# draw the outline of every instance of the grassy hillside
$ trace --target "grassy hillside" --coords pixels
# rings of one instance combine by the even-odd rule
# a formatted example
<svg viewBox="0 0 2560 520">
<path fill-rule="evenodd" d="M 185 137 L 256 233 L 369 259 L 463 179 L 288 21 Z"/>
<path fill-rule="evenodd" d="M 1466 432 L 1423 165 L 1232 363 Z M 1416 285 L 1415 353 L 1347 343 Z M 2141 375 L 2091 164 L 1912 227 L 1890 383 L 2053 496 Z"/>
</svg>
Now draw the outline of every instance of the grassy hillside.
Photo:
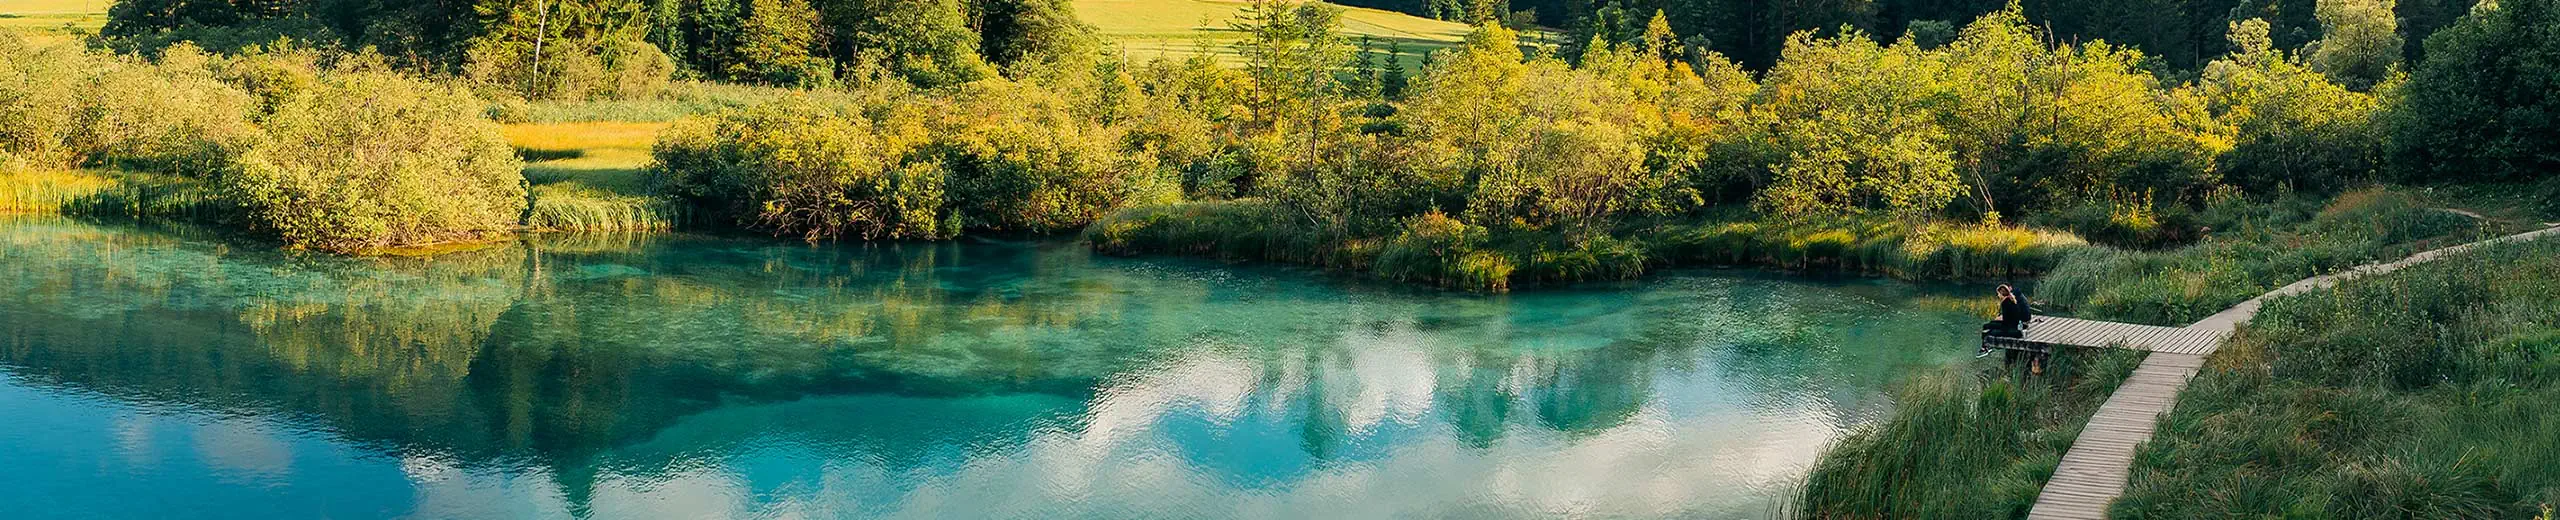
<svg viewBox="0 0 2560 520">
<path fill-rule="evenodd" d="M 1076 0 L 1075 5 L 1080 18 L 1096 27 L 1133 58 L 1142 60 L 1160 56 L 1186 57 L 1206 51 L 1230 62 L 1235 59 L 1231 45 L 1238 36 L 1227 26 L 1246 5 L 1244 0 Z M 1376 9 L 1345 7 L 1344 28 L 1348 33 L 1401 42 L 1409 54 L 1408 65 L 1417 64 L 1420 52 L 1454 46 L 1471 30 L 1467 25 Z M 15 28 L 40 40 L 70 37 L 72 28 L 94 32 L 106 22 L 105 13 L 115 0 L 0 0 L 0 27 Z"/>
<path fill-rule="evenodd" d="M 1132 58 L 1142 60 L 1160 56 L 1186 57 L 1208 51 L 1224 61 L 1237 60 L 1231 44 L 1241 36 L 1227 27 L 1248 3 L 1242 0 L 1076 0 L 1077 15 L 1112 40 Z M 1368 35 L 1379 39 L 1401 41 L 1406 52 L 1408 65 L 1418 63 L 1421 51 L 1455 46 L 1472 29 L 1464 24 L 1429 19 L 1391 11 L 1345 7 L 1344 30 L 1353 35 Z"/>
<path fill-rule="evenodd" d="M 70 38 L 73 30 L 94 32 L 106 23 L 106 12 L 115 0 L 8 0 L 0 3 L 0 28 L 13 29 L 35 41 L 50 41 Z"/>
</svg>

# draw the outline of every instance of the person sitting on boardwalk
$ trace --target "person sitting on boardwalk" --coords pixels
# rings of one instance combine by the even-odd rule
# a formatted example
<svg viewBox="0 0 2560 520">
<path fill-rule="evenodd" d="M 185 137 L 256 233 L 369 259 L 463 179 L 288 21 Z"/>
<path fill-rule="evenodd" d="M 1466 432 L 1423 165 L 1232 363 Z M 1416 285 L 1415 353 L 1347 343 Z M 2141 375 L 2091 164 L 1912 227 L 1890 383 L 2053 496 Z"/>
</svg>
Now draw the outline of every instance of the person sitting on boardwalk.
<svg viewBox="0 0 2560 520">
<path fill-rule="evenodd" d="M 2014 338 L 2022 337 L 2033 312 L 2022 295 L 2018 294 L 2012 286 L 2004 284 L 1999 286 L 1996 291 L 2000 298 L 1999 320 L 1986 323 L 1983 327 L 1983 333 L 1987 335 Z"/>
</svg>

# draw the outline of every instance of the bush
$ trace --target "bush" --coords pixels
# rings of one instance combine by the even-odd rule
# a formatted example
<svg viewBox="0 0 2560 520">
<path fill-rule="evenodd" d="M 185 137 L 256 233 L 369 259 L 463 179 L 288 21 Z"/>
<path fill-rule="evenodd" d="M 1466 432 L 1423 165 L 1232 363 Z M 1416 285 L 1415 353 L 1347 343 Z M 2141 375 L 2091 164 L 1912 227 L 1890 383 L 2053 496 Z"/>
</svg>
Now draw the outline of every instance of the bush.
<svg viewBox="0 0 2560 520">
<path fill-rule="evenodd" d="M 682 121 L 663 133 L 654 151 L 657 163 L 649 174 L 660 192 L 683 199 L 706 211 L 706 216 L 750 229 L 814 240 L 850 237 L 865 239 L 940 239 L 955 236 L 963 223 L 945 214 L 945 176 L 940 164 L 920 152 L 928 142 L 927 129 L 901 106 L 868 107 L 840 97 L 800 93 L 751 108 Z"/>
<path fill-rule="evenodd" d="M 1444 288 L 1496 292 L 1507 291 L 1515 267 L 1509 257 L 1483 249 L 1488 240 L 1488 232 L 1484 227 L 1468 224 L 1436 211 L 1408 219 L 1401 233 L 1381 246 L 1374 273 L 1386 279 L 1435 285 Z"/>
<path fill-rule="evenodd" d="M 1226 201 L 1210 201 L 1126 209 L 1107 216 L 1088 227 L 1083 238 L 1098 251 L 1109 254 L 1173 253 L 1198 255 L 1237 261 L 1282 261 L 1350 269 L 1366 269 L 1371 258 L 1362 242 L 1326 232 L 1295 216 L 1276 203 L 1261 198 Z"/>
<path fill-rule="evenodd" d="M 238 159 L 237 172 L 220 180 L 249 214 L 255 227 L 295 245 L 340 252 L 474 239 L 513 229 L 527 205 L 520 163 L 495 124 L 482 117 L 483 104 L 465 92 L 377 70 L 351 69 L 325 74 L 314 88 L 278 105 L 264 123 L 270 137 Z"/>
<path fill-rule="evenodd" d="M 1078 118 L 1065 98 L 1032 86 L 1004 81 L 986 81 L 963 86 L 947 102 L 934 105 L 941 128 L 932 147 L 948 170 L 951 204 L 970 229 L 1051 233 L 1080 229 L 1114 208 L 1174 203 L 1181 197 L 1179 181 L 1159 169 L 1146 155 L 1122 153 L 1119 130 Z"/>
<path fill-rule="evenodd" d="M 175 173 L 202 174 L 223 168 L 223 162 L 258 138 L 258 130 L 250 121 L 255 101 L 247 94 L 220 81 L 210 72 L 211 59 L 185 44 L 171 49 L 162 63 L 152 64 L 127 57 L 95 55 L 69 47 L 30 48 L 0 35 L 0 68 L 0 165 L 34 169 L 63 169 L 88 166 L 117 166 Z"/>
</svg>

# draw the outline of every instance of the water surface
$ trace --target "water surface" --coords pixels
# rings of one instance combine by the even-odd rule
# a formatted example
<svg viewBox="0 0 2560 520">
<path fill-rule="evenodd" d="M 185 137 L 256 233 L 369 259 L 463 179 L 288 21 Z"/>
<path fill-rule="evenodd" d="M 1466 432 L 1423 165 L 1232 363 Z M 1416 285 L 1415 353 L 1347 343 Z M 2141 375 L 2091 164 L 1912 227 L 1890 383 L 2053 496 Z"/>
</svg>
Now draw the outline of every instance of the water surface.
<svg viewBox="0 0 2560 520">
<path fill-rule="evenodd" d="M 349 259 L 285 253 L 165 232 L 49 219 L 0 220 L 0 444 L 0 507 L 43 518 L 631 518 L 1247 518 L 1760 517 L 1830 439 L 1887 411 L 1889 381 L 1969 357 L 1964 335 L 1975 323 L 1939 292 L 1886 281 L 1809 282 L 1730 272 L 1672 273 L 1633 283 L 1487 297 L 1416 291 L 1290 269 L 1095 256 L 1069 243 L 812 245 L 678 235 L 545 237 L 434 259 Z"/>
</svg>

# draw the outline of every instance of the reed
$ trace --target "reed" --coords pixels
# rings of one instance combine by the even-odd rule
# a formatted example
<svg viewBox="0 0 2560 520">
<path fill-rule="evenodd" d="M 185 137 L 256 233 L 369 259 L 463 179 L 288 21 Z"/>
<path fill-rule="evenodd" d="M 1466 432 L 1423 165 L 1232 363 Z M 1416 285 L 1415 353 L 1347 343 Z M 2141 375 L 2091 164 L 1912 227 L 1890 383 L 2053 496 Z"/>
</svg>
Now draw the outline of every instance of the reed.
<svg viewBox="0 0 2560 520">
<path fill-rule="evenodd" d="M 116 179 L 100 172 L 81 170 L 55 171 L 0 171 L 0 213 L 58 214 L 77 201 L 120 187 Z"/>
<path fill-rule="evenodd" d="M 2058 357 L 2044 377 L 2019 377 L 2015 372 L 1987 380 L 1954 371 L 1917 376 L 1900 387 L 1891 418 L 1855 430 L 1826 449 L 1780 516 L 1791 518 L 2019 518 L 2027 512 L 2092 413 L 2137 367 L 2144 354 L 2122 348 L 2072 352 Z"/>
<path fill-rule="evenodd" d="M 115 218 L 162 219 L 207 222 L 238 216 L 237 208 L 212 185 L 190 177 L 111 170 L 67 170 L 0 173 L 0 213 L 49 214 Z"/>
<path fill-rule="evenodd" d="M 2319 518 L 2531 518 L 2560 503 L 2560 424 L 2560 348 L 2560 275 L 2560 242 L 2502 245 L 2297 297 L 2275 300 L 2229 345 L 2214 356 L 2136 460 L 2131 487 L 2112 512 L 2116 518 L 2176 518 L 2264 516 Z"/>
<path fill-rule="evenodd" d="M 1642 235 L 1660 263 L 1675 264 L 1761 266 L 1796 271 L 1830 271 L 1891 276 L 1906 279 L 1978 279 L 2029 276 L 2051 269 L 2066 253 L 2087 247 L 2085 242 L 2067 233 L 2002 225 L 1970 225 L 1938 222 L 1914 223 L 1872 217 L 1843 217 L 1839 218 L 1786 220 L 1750 218 L 1668 226 Z"/>
<path fill-rule="evenodd" d="M 676 229 L 685 222 L 682 205 L 663 197 L 644 195 L 631 195 L 593 188 L 573 182 L 560 182 L 535 186 L 532 190 L 532 203 L 526 219 L 528 228 L 544 231 L 616 232 L 633 231 L 666 231 Z"/>
</svg>

